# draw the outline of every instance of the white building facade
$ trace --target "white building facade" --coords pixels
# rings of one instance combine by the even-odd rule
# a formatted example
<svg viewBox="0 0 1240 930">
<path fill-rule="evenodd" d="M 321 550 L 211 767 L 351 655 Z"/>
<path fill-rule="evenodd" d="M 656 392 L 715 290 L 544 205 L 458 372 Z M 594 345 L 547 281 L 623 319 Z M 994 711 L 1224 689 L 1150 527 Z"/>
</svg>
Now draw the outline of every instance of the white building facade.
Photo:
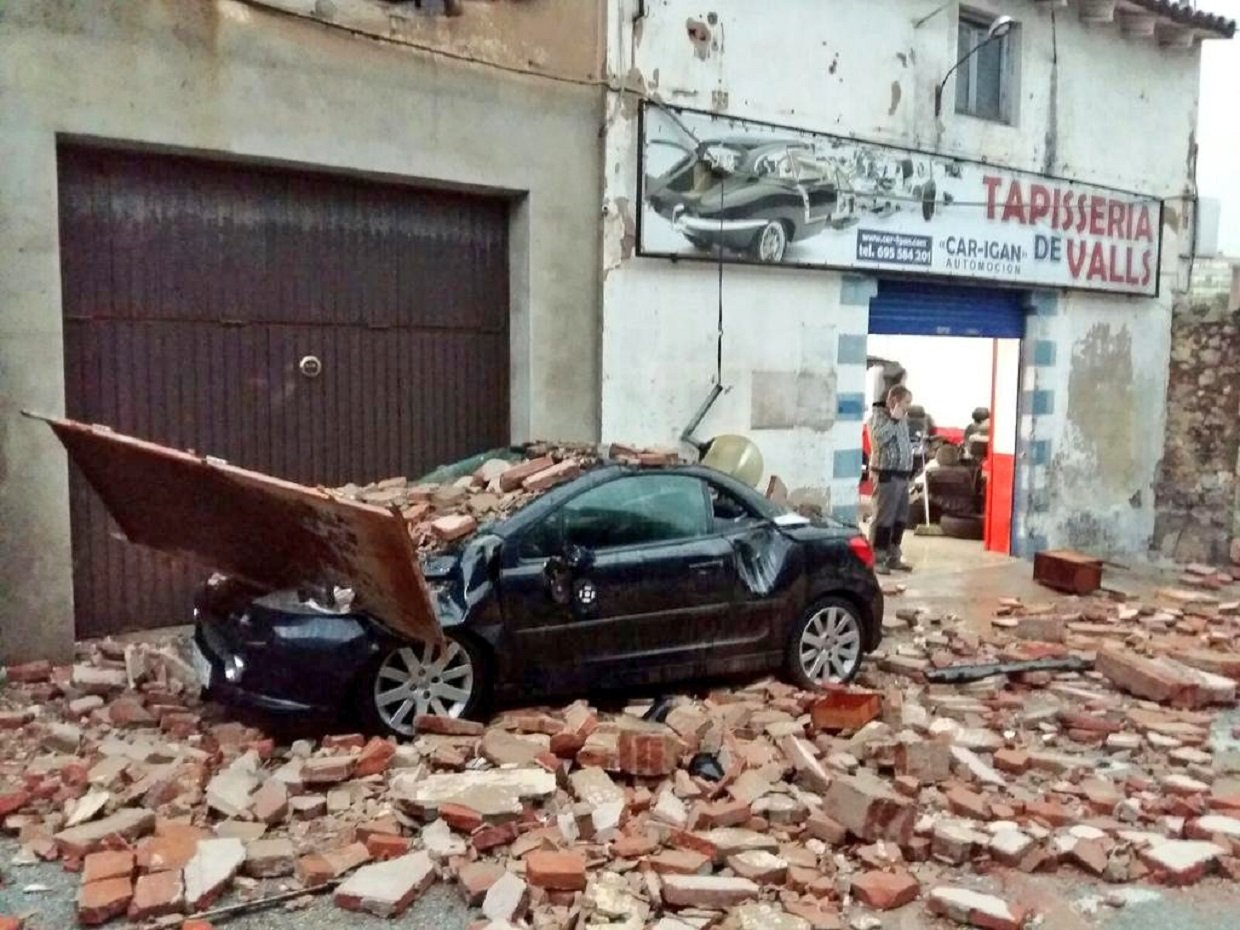
<svg viewBox="0 0 1240 930">
<path fill-rule="evenodd" d="M 970 4 L 904 0 L 789 0 L 762 5 L 726 0 L 707 6 L 687 0 L 621 0 L 609 6 L 608 67 L 612 86 L 605 130 L 601 438 L 673 443 L 717 382 L 723 387 L 697 434 L 743 433 L 758 442 L 768 466 L 790 487 L 812 490 L 844 519 L 856 516 L 868 335 L 903 312 L 916 332 L 956 333 L 951 320 L 992 316 L 1021 341 L 1009 364 L 1019 391 L 1009 450 L 1014 462 L 1011 549 L 1022 554 L 1063 545 L 1112 552 L 1147 550 L 1153 529 L 1156 472 L 1162 449 L 1172 301 L 1185 289 L 1191 237 L 1200 41 L 1230 35 L 1233 24 L 1157 0 L 977 0 Z M 820 229 L 806 234 L 794 219 L 765 230 L 765 200 L 745 190 L 782 179 Z M 784 150 L 768 164 L 760 153 L 728 183 L 711 182 L 766 142 Z M 676 133 L 697 174 L 672 182 Z M 740 153 L 703 154 L 711 141 L 738 144 Z M 991 30 L 999 34 L 947 76 Z M 843 164 L 849 178 L 822 179 Z"/>
</svg>

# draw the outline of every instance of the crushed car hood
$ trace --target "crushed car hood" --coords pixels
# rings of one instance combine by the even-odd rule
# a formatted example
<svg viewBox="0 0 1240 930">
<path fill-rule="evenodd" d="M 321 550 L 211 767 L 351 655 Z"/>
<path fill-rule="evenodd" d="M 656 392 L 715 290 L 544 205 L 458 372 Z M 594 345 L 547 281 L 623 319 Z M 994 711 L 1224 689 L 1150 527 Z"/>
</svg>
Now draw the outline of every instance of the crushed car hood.
<svg viewBox="0 0 1240 930">
<path fill-rule="evenodd" d="M 199 561 L 206 566 L 269 589 L 332 584 L 352 587 L 360 608 L 399 634 L 434 643 L 442 642 L 442 633 L 412 540 L 400 515 L 379 507 L 341 499 L 320 488 L 312 488 L 232 466 L 219 460 L 187 453 L 75 421 L 45 418 L 130 542 Z"/>
</svg>

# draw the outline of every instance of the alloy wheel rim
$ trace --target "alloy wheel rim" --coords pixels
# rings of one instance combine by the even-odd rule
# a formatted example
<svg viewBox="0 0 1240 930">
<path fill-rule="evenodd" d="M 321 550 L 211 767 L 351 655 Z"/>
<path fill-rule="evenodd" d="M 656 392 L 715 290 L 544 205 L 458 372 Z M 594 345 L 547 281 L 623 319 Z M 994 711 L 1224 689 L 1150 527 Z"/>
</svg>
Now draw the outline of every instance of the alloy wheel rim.
<svg viewBox="0 0 1240 930">
<path fill-rule="evenodd" d="M 819 684 L 844 681 L 855 667 L 861 651 L 861 631 L 856 618 L 843 608 L 832 606 L 820 610 L 812 616 L 802 632 L 799 644 L 799 657 L 802 669 L 810 680 Z"/>
<path fill-rule="evenodd" d="M 374 703 L 383 722 L 393 730 L 404 735 L 413 735 L 414 721 L 417 716 L 431 714 L 456 718 L 463 714 L 473 693 L 475 677 L 473 665 L 468 652 L 458 643 L 448 640 L 444 646 L 413 644 L 391 651 L 380 667 L 374 683 Z"/>
<path fill-rule="evenodd" d="M 771 261 L 776 261 L 781 258 L 784 247 L 785 234 L 781 225 L 773 223 L 765 228 L 762 234 L 761 253 L 764 260 Z"/>
</svg>

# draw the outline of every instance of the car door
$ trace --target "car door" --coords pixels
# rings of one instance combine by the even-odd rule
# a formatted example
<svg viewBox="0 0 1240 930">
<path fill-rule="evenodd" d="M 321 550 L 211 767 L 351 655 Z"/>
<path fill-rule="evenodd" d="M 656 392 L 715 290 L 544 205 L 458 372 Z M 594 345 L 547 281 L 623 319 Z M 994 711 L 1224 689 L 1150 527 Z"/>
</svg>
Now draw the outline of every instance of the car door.
<svg viewBox="0 0 1240 930">
<path fill-rule="evenodd" d="M 674 668 L 703 661 L 704 651 L 730 623 L 737 584 L 732 546 L 715 528 L 705 482 L 695 476 L 669 472 L 644 474 L 626 474 L 574 496 L 526 532 L 502 572 L 501 591 L 517 680 L 535 688 L 573 688 L 653 681 Z"/>
</svg>

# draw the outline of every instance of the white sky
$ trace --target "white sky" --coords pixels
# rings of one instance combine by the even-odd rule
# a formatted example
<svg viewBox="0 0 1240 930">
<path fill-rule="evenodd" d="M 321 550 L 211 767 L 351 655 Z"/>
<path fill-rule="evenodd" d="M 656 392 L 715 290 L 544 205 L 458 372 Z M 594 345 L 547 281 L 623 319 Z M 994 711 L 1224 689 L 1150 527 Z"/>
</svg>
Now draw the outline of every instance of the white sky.
<svg viewBox="0 0 1240 930">
<path fill-rule="evenodd" d="M 1199 153 L 1198 184 L 1200 197 L 1217 197 L 1222 204 L 1219 238 L 1220 251 L 1232 256 L 1240 256 L 1240 113 L 1235 102 L 1240 83 L 1240 39 L 1227 40 L 1210 40 L 1203 43 L 1201 89 L 1198 132 Z M 1200 0 L 1198 8 L 1240 20 L 1240 0 Z"/>
</svg>

